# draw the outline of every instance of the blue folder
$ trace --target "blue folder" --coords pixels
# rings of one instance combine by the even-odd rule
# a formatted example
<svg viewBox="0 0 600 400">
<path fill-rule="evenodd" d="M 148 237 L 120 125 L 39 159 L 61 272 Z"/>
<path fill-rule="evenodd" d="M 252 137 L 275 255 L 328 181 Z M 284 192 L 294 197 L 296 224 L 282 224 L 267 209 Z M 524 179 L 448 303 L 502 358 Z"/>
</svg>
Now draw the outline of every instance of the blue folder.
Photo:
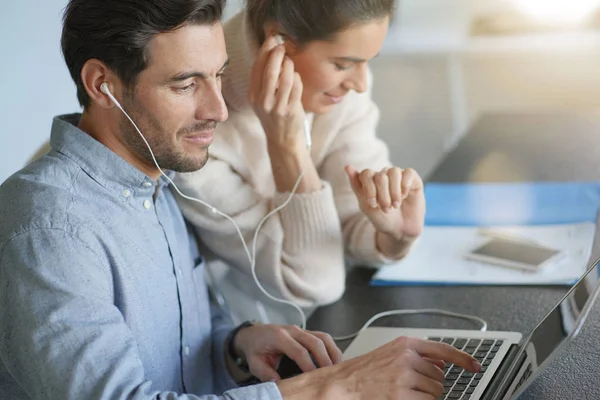
<svg viewBox="0 0 600 400">
<path fill-rule="evenodd" d="M 600 181 L 592 182 L 540 182 L 506 183 L 456 184 L 430 183 L 425 186 L 425 192 L 427 204 L 425 225 L 440 226 L 488 226 L 511 225 L 536 225 L 590 222 L 596 222 L 596 216 L 600 203 Z"/>
</svg>

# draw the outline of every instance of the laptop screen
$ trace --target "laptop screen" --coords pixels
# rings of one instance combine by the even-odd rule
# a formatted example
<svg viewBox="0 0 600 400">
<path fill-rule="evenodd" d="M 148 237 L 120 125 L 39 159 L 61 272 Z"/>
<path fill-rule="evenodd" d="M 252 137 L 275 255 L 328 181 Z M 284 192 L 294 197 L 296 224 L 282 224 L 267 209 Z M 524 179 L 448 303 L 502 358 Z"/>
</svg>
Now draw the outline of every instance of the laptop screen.
<svg viewBox="0 0 600 400">
<path fill-rule="evenodd" d="M 597 260 L 578 281 L 556 307 L 550 311 L 547 315 L 531 333 L 529 337 L 524 341 L 522 349 L 525 354 L 525 362 L 521 367 L 525 372 L 510 392 L 514 393 L 520 389 L 522 385 L 531 381 L 530 377 L 538 370 L 545 367 L 550 360 L 556 355 L 559 348 L 569 337 L 576 334 L 587 314 L 587 307 L 583 316 L 584 307 L 595 299 L 596 291 L 600 278 L 600 268 Z"/>
</svg>

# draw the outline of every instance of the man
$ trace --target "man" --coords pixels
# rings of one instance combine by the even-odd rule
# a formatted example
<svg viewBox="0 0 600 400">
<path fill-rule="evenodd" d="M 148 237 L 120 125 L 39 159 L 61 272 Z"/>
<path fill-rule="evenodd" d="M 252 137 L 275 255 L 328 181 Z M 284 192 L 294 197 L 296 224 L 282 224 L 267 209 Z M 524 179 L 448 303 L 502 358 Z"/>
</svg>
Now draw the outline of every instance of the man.
<svg viewBox="0 0 600 400">
<path fill-rule="evenodd" d="M 443 359 L 474 371 L 479 367 L 471 357 L 444 344 L 401 338 L 367 355 L 340 364 L 341 353 L 327 334 L 283 326 L 244 324 L 234 330 L 223 314 L 210 304 L 200 256 L 173 197 L 168 179 L 161 175 L 141 135 L 108 95 L 113 94 L 142 132 L 164 171 L 193 171 L 203 167 L 216 123 L 226 120 L 227 111 L 221 95 L 220 77 L 228 63 L 220 19 L 225 0 L 71 0 L 65 10 L 62 49 L 84 113 L 54 118 L 50 152 L 8 179 L 0 188 L 0 399 L 214 399 L 217 392 L 226 399 L 373 398 L 431 399 L 442 393 Z M 283 353 L 294 359 L 306 373 L 292 379 L 280 380 L 274 368 Z M 237 385 L 253 375 L 267 383 L 243 387 Z M 316 370 L 310 354 L 322 368 Z"/>
</svg>

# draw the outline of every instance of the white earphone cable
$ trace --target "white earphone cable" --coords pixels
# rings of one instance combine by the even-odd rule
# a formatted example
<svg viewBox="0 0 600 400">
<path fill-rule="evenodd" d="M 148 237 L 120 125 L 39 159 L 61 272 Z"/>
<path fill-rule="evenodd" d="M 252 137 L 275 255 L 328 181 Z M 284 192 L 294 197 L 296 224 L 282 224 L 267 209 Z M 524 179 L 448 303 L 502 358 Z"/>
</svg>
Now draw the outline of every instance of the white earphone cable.
<svg viewBox="0 0 600 400">
<path fill-rule="evenodd" d="M 343 341 L 353 339 L 377 320 L 384 317 L 396 315 L 413 315 L 422 314 L 441 315 L 468 320 L 475 321 L 481 324 L 480 331 L 487 331 L 487 322 L 482 318 L 470 315 L 437 309 L 415 309 L 413 310 L 395 310 L 383 312 L 377 314 L 367 321 L 359 331 L 349 335 L 334 337 L 333 339 L 337 341 Z"/>
<path fill-rule="evenodd" d="M 259 281 L 256 271 L 256 247 L 258 234 L 263 225 L 269 217 L 283 209 L 291 200 L 303 178 L 304 173 L 302 172 L 296 182 L 289 196 L 284 203 L 274 209 L 262 218 L 254 233 L 252 244 L 252 252 L 250 252 L 240 228 L 234 220 L 228 215 L 220 211 L 215 207 L 199 199 L 183 194 L 176 185 L 162 169 L 158 163 L 151 147 L 141 131 L 136 124 L 109 90 L 107 85 L 104 82 L 101 87 L 103 91 L 128 119 L 141 137 L 146 145 L 149 151 L 155 165 L 160 172 L 169 182 L 179 195 L 187 200 L 199 203 L 210 209 L 212 213 L 216 214 L 225 218 L 233 224 L 241 240 L 244 249 L 250 263 L 252 275 L 255 282 L 264 295 L 274 301 L 294 307 L 299 313 L 301 317 L 301 325 L 302 329 L 306 329 L 306 317 L 304 311 L 294 302 L 278 298 L 270 294 Z M 306 119 L 305 122 L 305 138 L 310 138 L 310 128 Z M 310 141 L 306 142 L 310 151 Z"/>
<path fill-rule="evenodd" d="M 157 161 L 150 145 L 136 124 L 113 95 L 110 91 L 107 84 L 103 83 L 101 87 L 102 92 L 106 94 L 128 119 L 146 144 L 155 165 L 163 176 L 165 177 L 180 196 L 188 200 L 201 204 L 210 209 L 212 213 L 216 214 L 225 218 L 233 224 L 241 240 L 243 247 L 251 266 L 251 270 L 253 278 L 256 284 L 265 296 L 274 301 L 294 307 L 299 313 L 301 317 L 301 325 L 302 329 L 306 329 L 306 317 L 304 311 L 294 302 L 278 298 L 270 294 L 259 281 L 256 271 L 256 250 L 258 233 L 267 219 L 285 207 L 291 200 L 299 186 L 304 175 L 303 171 L 296 182 L 289 196 L 286 201 L 263 217 L 256 228 L 252 242 L 252 251 L 249 250 L 241 230 L 233 218 L 207 203 L 199 199 L 188 196 L 182 193 L 172 180 L 165 173 L 160 166 Z M 388 311 L 377 314 L 367 321 L 359 331 L 353 334 L 345 336 L 334 337 L 334 340 L 339 341 L 352 339 L 378 319 L 384 317 L 394 315 L 435 314 L 476 321 L 482 324 L 481 331 L 485 331 L 487 327 L 486 321 L 479 317 L 436 309 L 424 309 L 420 310 L 398 310 Z M 305 139 L 310 152 L 311 142 L 310 126 L 307 119 L 305 119 L 304 127 Z"/>
</svg>

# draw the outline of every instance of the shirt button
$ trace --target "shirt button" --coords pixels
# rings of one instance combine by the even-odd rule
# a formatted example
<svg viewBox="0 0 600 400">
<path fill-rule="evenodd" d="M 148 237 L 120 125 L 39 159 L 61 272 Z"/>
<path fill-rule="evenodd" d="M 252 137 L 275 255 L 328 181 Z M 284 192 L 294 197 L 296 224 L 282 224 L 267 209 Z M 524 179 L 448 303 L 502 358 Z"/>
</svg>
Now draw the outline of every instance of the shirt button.
<svg viewBox="0 0 600 400">
<path fill-rule="evenodd" d="M 188 356 L 190 355 L 190 349 L 187 345 L 184 349 L 185 355 Z"/>
<path fill-rule="evenodd" d="M 124 197 L 126 197 L 126 198 L 131 196 L 131 191 L 127 189 L 125 189 L 124 191 L 123 189 L 123 193 L 122 191 Z"/>
<path fill-rule="evenodd" d="M 182 271 L 179 267 L 177 270 L 179 275 L 183 275 Z"/>
<path fill-rule="evenodd" d="M 151 208 L 151 202 L 149 200 L 145 200 L 143 203 L 144 208 L 148 210 Z"/>
<path fill-rule="evenodd" d="M 144 181 L 146 182 L 143 182 L 143 186 L 146 187 L 151 187 L 152 185 L 152 183 L 148 181 Z"/>
</svg>

